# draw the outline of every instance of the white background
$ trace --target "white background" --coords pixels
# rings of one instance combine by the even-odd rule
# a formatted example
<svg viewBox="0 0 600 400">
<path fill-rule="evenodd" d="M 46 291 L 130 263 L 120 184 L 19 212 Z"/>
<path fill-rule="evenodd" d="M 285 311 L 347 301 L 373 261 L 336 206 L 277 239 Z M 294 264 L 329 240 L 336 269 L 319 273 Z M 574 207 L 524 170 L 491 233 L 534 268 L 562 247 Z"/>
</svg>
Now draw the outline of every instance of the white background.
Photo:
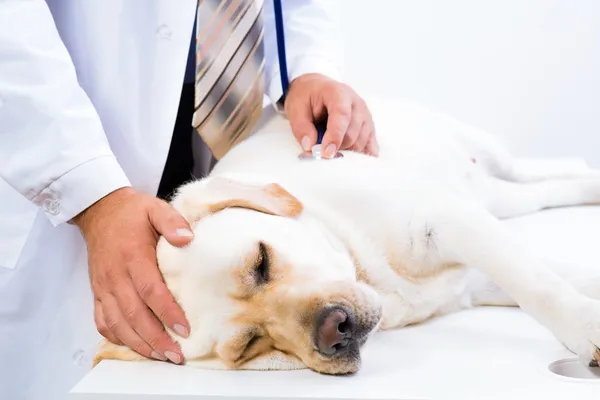
<svg viewBox="0 0 600 400">
<path fill-rule="evenodd" d="M 515 153 L 540 156 L 582 156 L 593 166 L 600 167 L 600 0 L 343 0 L 344 7 L 342 14 L 345 42 L 346 78 L 358 91 L 412 98 L 428 107 L 446 112 L 468 123 L 485 129 L 504 138 Z"/>
</svg>

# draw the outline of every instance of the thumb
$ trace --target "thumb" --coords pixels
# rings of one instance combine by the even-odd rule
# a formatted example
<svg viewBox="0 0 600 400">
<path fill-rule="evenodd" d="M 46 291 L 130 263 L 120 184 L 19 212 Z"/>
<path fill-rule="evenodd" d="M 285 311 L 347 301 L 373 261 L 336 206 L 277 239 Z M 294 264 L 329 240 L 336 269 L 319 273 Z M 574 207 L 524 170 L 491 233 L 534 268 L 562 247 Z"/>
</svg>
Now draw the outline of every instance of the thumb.
<svg viewBox="0 0 600 400">
<path fill-rule="evenodd" d="M 176 211 L 171 205 L 163 201 L 156 199 L 149 212 L 149 220 L 157 232 L 164 237 L 171 244 L 178 247 L 184 246 L 190 243 L 194 236 L 190 226 L 183 216 Z"/>
<path fill-rule="evenodd" d="M 302 147 L 304 151 L 310 151 L 312 147 L 317 141 L 317 131 L 313 122 L 313 113 L 308 101 L 306 105 L 297 106 L 298 102 L 288 110 L 288 118 L 293 134 Z"/>
</svg>

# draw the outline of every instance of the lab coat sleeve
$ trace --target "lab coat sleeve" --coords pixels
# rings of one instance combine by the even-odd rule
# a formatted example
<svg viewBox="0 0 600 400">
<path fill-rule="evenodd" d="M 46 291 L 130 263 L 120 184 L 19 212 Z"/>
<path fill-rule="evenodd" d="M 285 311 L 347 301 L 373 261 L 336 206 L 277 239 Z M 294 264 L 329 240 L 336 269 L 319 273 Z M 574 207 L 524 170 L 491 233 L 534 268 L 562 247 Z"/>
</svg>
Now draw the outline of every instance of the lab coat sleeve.
<svg viewBox="0 0 600 400">
<path fill-rule="evenodd" d="M 0 176 L 24 197 L 42 208 L 53 225 L 64 223 L 98 200 L 116 189 L 131 185 L 111 150 L 100 120 L 90 100 L 78 83 L 74 66 L 58 33 L 51 14 L 44 0 L 13 1 L 0 1 Z"/>
<path fill-rule="evenodd" d="M 288 74 L 290 82 L 297 77 L 309 73 L 319 73 L 339 81 L 343 81 L 342 70 L 343 54 L 342 47 L 340 18 L 341 8 L 341 2 L 334 0 L 283 0 L 282 3 Z M 265 67 L 266 83 L 266 92 L 270 100 L 274 103 L 281 99 L 282 93 L 279 65 L 277 55 L 277 44 L 274 12 L 271 0 L 265 0 L 263 12 L 265 31 L 264 38 L 266 63 Z"/>
</svg>

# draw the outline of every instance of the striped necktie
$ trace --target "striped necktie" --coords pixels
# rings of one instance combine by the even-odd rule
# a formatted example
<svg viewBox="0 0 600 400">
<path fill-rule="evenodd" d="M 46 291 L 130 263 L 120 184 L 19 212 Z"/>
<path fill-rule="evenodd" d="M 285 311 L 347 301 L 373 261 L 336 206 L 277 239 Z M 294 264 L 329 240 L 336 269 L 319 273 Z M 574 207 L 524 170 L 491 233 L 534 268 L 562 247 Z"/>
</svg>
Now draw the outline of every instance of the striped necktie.
<svg viewBox="0 0 600 400">
<path fill-rule="evenodd" d="M 212 152 L 216 159 L 222 158 L 230 149 L 248 136 L 261 115 L 264 90 L 264 60 L 262 10 L 263 0 L 198 0 L 197 17 L 195 96 L 195 108 L 192 125 Z"/>
</svg>

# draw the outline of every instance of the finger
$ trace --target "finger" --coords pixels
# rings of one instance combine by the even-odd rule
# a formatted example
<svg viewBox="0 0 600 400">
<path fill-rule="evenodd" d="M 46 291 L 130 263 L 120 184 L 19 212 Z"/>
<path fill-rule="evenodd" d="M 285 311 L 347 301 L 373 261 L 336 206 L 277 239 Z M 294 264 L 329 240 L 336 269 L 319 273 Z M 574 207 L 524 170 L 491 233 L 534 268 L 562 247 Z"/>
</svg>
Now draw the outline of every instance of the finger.
<svg viewBox="0 0 600 400">
<path fill-rule="evenodd" d="M 369 126 L 368 122 L 364 122 L 361 128 L 361 130 L 356 141 L 352 147 L 352 150 L 362 154 L 365 150 L 371 139 L 373 133 Z"/>
<path fill-rule="evenodd" d="M 102 304 L 96 300 L 94 306 L 94 317 L 96 326 L 99 333 L 108 340 L 116 345 L 124 345 L 112 332 L 108 327 L 105 321 L 104 316 L 102 309 Z"/>
<path fill-rule="evenodd" d="M 352 105 L 350 97 L 346 96 L 341 93 L 337 93 L 326 98 L 324 102 L 328 115 L 327 125 L 322 144 L 324 149 L 324 157 L 329 158 L 333 157 L 341 145 L 345 135 L 351 122 L 352 110 Z"/>
<path fill-rule="evenodd" d="M 171 244 L 178 247 L 184 246 L 190 243 L 194 236 L 189 224 L 171 205 L 159 199 L 155 199 L 150 208 L 149 213 L 149 219 L 155 230 L 164 237 Z"/>
<path fill-rule="evenodd" d="M 351 149 L 356 143 L 362 130 L 364 123 L 364 119 L 363 114 L 358 107 L 353 105 L 350 123 L 340 146 L 340 149 Z"/>
<path fill-rule="evenodd" d="M 177 364 L 181 362 L 183 356 L 179 347 L 164 329 L 162 325 L 148 307 L 143 302 L 133 286 L 133 284 L 130 280 L 127 285 L 122 285 L 115 295 L 122 314 L 128 324 L 157 354 L 152 353 L 154 358 L 158 357 L 164 361 L 168 359 Z"/>
<path fill-rule="evenodd" d="M 309 98 L 305 103 L 295 103 L 286 109 L 291 128 L 294 135 L 304 151 L 310 151 L 312 147 L 316 142 L 317 138 L 317 131 L 314 124 L 314 118 Z"/>
<path fill-rule="evenodd" d="M 361 98 L 361 109 L 366 115 L 365 122 L 363 125 L 359 138 L 356 142 L 353 150 L 359 152 L 364 153 L 369 155 L 369 152 L 367 150 L 369 145 L 372 139 L 375 146 L 374 150 L 378 151 L 377 147 L 377 143 L 374 123 L 370 112 L 365 102 Z"/>
<path fill-rule="evenodd" d="M 169 290 L 165 284 L 158 268 L 151 258 L 152 250 L 150 249 L 143 253 L 149 257 L 143 262 L 137 263 L 136 267 L 130 268 L 129 272 L 135 288 L 140 298 L 150 309 L 160 321 L 164 325 L 170 327 L 174 332 L 183 337 L 188 337 L 190 332 L 190 327 L 183 311 L 177 303 Z"/>
<path fill-rule="evenodd" d="M 370 139 L 365 150 L 365 154 L 377 157 L 379 154 L 379 145 L 377 141 L 375 133 L 373 131 L 373 133 L 370 137 Z"/>
<path fill-rule="evenodd" d="M 107 295 L 102 298 L 101 302 L 103 309 L 103 313 L 107 327 L 113 334 L 120 341 L 126 346 L 145 357 L 152 358 L 161 359 L 160 355 L 155 353 L 151 346 L 146 343 L 127 323 L 121 312 L 116 299 L 111 295 Z"/>
</svg>

